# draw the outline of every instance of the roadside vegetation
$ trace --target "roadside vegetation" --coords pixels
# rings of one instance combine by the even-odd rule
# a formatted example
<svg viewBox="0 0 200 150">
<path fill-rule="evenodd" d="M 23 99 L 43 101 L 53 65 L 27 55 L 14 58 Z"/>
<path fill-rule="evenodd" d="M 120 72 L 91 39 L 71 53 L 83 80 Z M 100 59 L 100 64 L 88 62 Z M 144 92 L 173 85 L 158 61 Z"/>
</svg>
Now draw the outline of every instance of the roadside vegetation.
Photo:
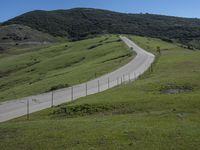
<svg viewBox="0 0 200 150">
<path fill-rule="evenodd" d="M 35 113 L 30 116 L 30 120 L 26 120 L 26 116 L 4 123 L 0 124 L 0 146 L 2 150 L 17 149 L 75 149 L 79 150 L 86 149 L 112 150 L 121 149 L 130 149 L 154 150 L 158 149 L 167 150 L 171 149 L 182 150 L 198 150 L 200 141 L 199 132 L 200 134 L 200 75 L 200 71 L 199 67 L 200 63 L 200 52 L 187 49 L 176 43 L 168 43 L 158 39 L 134 36 L 128 36 L 142 47 L 151 52 L 157 55 L 157 59 L 154 64 L 152 69 L 148 71 L 139 79 L 135 82 L 120 86 L 101 93 L 85 97 L 73 102 Z M 191 91 L 176 94 L 164 93 L 162 91 L 168 89 L 175 89 L 173 88 L 191 89 Z M 162 53 L 158 55 L 157 50 L 159 46 Z"/>
<path fill-rule="evenodd" d="M 29 48 L 16 48 L 10 49 L 0 55 L 0 101 L 3 101 L 41 93 L 66 87 L 84 82 L 90 80 L 107 73 L 117 69 L 130 61 L 134 56 L 133 52 L 129 50 L 127 46 L 120 40 L 118 36 L 114 35 L 106 35 L 90 39 L 74 42 L 66 42 L 55 44 L 39 46 L 33 46 Z"/>
</svg>

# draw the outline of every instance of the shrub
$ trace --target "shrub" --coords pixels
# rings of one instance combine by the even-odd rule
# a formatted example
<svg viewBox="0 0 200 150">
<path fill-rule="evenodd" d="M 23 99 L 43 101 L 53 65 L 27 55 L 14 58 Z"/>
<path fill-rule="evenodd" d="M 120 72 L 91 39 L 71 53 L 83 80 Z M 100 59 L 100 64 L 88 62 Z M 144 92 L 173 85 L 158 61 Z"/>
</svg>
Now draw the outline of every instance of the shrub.
<svg viewBox="0 0 200 150">
<path fill-rule="evenodd" d="M 48 90 L 51 91 L 58 90 L 59 89 L 69 87 L 69 85 L 67 84 L 60 84 L 58 85 L 53 86 Z"/>
</svg>

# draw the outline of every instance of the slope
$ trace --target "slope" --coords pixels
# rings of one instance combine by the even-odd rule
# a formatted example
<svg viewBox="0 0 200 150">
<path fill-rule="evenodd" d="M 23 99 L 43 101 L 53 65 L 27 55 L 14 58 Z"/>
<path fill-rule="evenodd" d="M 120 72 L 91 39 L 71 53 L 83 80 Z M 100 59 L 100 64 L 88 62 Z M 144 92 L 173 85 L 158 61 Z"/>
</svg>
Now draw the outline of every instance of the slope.
<svg viewBox="0 0 200 150">
<path fill-rule="evenodd" d="M 18 45 L 24 45 L 28 46 L 35 45 L 45 45 L 51 43 L 57 42 L 60 40 L 46 33 L 41 33 L 43 32 L 38 31 L 27 26 L 22 25 L 12 24 L 13 25 L 9 25 L 0 27 L 0 46 L 2 47 L 2 51 L 0 50 L 1 52 L 5 52 L 5 50 L 8 50 L 8 48 L 13 47 L 21 47 Z M 4 51 L 3 50 L 4 48 Z"/>
<path fill-rule="evenodd" d="M 161 149 L 165 150 L 172 149 L 199 149 L 200 137 L 199 139 L 200 125 L 199 112 L 200 86 L 199 67 L 200 61 L 199 57 L 200 55 L 199 51 L 193 51 L 183 48 L 178 45 L 164 42 L 158 39 L 139 37 L 134 36 L 132 39 L 144 48 L 156 54 L 156 47 L 160 45 L 162 54 L 157 57 L 157 62 L 153 65 L 153 70 L 148 72 L 136 82 L 120 86 L 105 92 L 83 98 L 75 102 L 63 105 L 50 109 L 36 113 L 31 115 L 29 121 L 24 117 L 5 123 L 0 124 L 0 133 L 1 138 L 0 145 L 2 149 L 22 149 L 24 148 L 33 149 L 99 149 L 103 150 L 110 149 L 139 149 L 150 150 Z M 161 91 L 171 88 L 193 89 L 189 92 L 176 94 L 165 94 Z"/>
<path fill-rule="evenodd" d="M 86 40 L 74 42 L 67 42 L 56 44 L 46 46 L 41 48 L 41 47 L 10 50 L 12 53 L 5 54 L 0 55 L 1 59 L 0 60 L 0 101 L 4 101 L 10 99 L 14 99 L 30 95 L 37 94 L 69 86 L 87 81 L 102 75 L 106 73 L 114 70 L 130 61 L 133 57 L 132 53 L 121 41 L 118 36 L 112 35 L 103 36 Z"/>
</svg>

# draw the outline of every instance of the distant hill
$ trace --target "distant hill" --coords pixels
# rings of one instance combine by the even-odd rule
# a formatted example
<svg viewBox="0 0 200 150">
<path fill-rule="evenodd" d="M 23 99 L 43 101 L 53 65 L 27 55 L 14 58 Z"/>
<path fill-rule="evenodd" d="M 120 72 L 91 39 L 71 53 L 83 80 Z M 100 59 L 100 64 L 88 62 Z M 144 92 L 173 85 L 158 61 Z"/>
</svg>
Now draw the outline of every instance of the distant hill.
<svg viewBox="0 0 200 150">
<path fill-rule="evenodd" d="M 27 26 L 16 24 L 10 24 L 12 25 L 0 26 L 0 43 L 1 45 L 10 44 L 29 44 L 27 43 L 41 44 L 45 43 L 54 42 L 55 40 L 56 39 L 52 36 L 46 33 L 41 33 L 43 32 L 38 31 Z"/>
<path fill-rule="evenodd" d="M 131 34 L 161 38 L 161 39 L 169 41 L 174 40 L 184 43 L 188 43 L 192 44 L 195 43 L 195 46 L 198 47 L 200 36 L 200 19 L 193 19 L 174 17 L 158 15 L 144 14 L 127 14 L 115 12 L 104 10 L 84 8 L 78 8 L 74 9 L 64 10 L 46 11 L 36 10 L 22 15 L 3 23 L 3 25 L 18 24 L 22 24 L 30 27 L 40 31 L 48 33 L 54 36 L 59 36 L 66 37 L 72 40 L 78 40 L 82 39 L 99 34 L 107 33 L 122 34 Z"/>
</svg>

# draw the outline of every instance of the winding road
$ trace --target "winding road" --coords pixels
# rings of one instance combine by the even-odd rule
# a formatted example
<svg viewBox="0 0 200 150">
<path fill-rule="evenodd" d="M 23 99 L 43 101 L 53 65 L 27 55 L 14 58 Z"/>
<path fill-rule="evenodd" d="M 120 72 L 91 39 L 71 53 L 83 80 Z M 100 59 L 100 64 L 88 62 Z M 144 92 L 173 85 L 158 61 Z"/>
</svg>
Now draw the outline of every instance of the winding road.
<svg viewBox="0 0 200 150">
<path fill-rule="evenodd" d="M 4 122 L 13 119 L 27 114 L 27 112 L 30 113 L 36 112 L 50 107 L 54 105 L 54 106 L 71 101 L 75 100 L 81 97 L 101 92 L 124 83 L 135 80 L 149 68 L 155 59 L 154 55 L 144 50 L 138 46 L 132 41 L 125 37 L 120 36 L 121 39 L 129 48 L 137 53 L 136 57 L 131 61 L 127 64 L 120 68 L 112 72 L 90 81 L 78 85 L 72 86 L 74 87 L 65 88 L 51 92 L 46 93 L 27 97 L 15 100 L 0 103 L 0 122 Z"/>
</svg>

